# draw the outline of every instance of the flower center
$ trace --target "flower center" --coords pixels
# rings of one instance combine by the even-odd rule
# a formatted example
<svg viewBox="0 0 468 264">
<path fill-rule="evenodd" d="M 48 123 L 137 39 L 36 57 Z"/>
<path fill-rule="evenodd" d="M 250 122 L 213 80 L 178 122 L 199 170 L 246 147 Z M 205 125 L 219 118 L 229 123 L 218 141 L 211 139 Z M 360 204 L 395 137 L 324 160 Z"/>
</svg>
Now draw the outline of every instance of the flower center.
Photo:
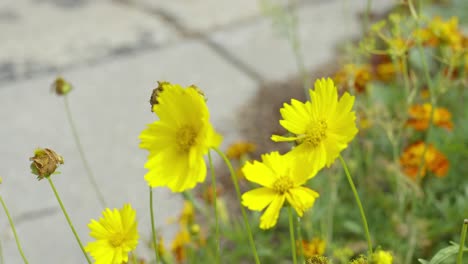
<svg viewBox="0 0 468 264">
<path fill-rule="evenodd" d="M 280 178 L 276 180 L 273 184 L 273 189 L 277 192 L 281 194 L 283 194 L 289 190 L 289 189 L 293 188 L 294 184 L 291 178 L 290 178 L 286 176 L 281 176 Z"/>
<path fill-rule="evenodd" d="M 125 237 L 123 233 L 119 232 L 119 233 L 114 234 L 114 236 L 109 239 L 110 244 L 114 247 L 120 247 L 123 243 L 125 239 Z"/>
<path fill-rule="evenodd" d="M 177 134 L 176 132 L 177 142 L 177 146 L 179 151 L 185 153 L 189 152 L 190 148 L 196 144 L 196 140 L 197 138 L 198 132 L 194 127 L 189 125 L 185 125 L 178 129 Z"/>
<path fill-rule="evenodd" d="M 315 148 L 316 147 L 326 138 L 326 134 L 327 124 L 324 120 L 320 120 L 317 122 L 313 123 L 307 128 L 303 142 L 304 142 L 311 146 Z"/>
</svg>

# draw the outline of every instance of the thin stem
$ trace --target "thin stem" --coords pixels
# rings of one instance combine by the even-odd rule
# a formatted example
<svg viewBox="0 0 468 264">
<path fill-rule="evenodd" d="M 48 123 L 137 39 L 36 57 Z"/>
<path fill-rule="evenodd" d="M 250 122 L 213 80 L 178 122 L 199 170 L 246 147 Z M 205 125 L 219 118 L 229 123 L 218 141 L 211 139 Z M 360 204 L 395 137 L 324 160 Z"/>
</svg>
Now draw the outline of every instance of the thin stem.
<svg viewBox="0 0 468 264">
<path fill-rule="evenodd" d="M 464 221 L 461 233 L 461 237 L 459 245 L 459 250 L 457 260 L 457 264 L 462 264 L 464 247 L 467 232 L 468 224 L 468 219 L 464 219 Z"/>
<path fill-rule="evenodd" d="M 4 264 L 3 250 L 1 242 L 1 238 L 0 240 L 0 264 Z"/>
<path fill-rule="evenodd" d="M 298 238 L 299 244 L 299 252 L 298 250 L 299 256 L 299 263 L 305 263 L 304 254 L 302 244 L 303 236 L 302 238 L 301 222 L 301 218 L 298 216 L 297 215 L 295 225 Z"/>
<path fill-rule="evenodd" d="M 260 264 L 260 262 L 257 251 L 255 245 L 250 225 L 248 220 L 247 215 L 241 201 L 241 195 L 239 185 L 238 183 L 236 174 L 233 168 L 231 163 L 224 153 L 218 149 L 217 148 L 213 148 L 223 160 L 227 166 L 230 172 L 231 176 L 239 202 L 244 222 L 246 229 L 247 227 L 249 242 L 254 255 L 255 262 L 256 264 Z"/>
<path fill-rule="evenodd" d="M 47 177 L 46 177 L 52 189 L 57 200 L 58 201 L 64 215 L 74 235 L 88 263 L 91 264 L 91 261 L 83 246 L 83 245 L 75 229 L 67 212 L 64 206 L 56 189 L 50 177 L 51 176 Z"/>
<path fill-rule="evenodd" d="M 364 20 L 364 31 L 366 34 L 369 28 L 370 20 L 371 7 L 372 5 L 372 0 L 367 0 L 365 15 Z"/>
<path fill-rule="evenodd" d="M 138 264 L 138 261 L 136 255 L 132 252 L 131 254 L 133 263 L 136 264 Z"/>
<path fill-rule="evenodd" d="M 157 243 L 157 235 L 155 227 L 154 213 L 153 206 L 153 191 L 152 187 L 149 187 L 149 191 L 150 197 L 149 195 L 150 203 L 150 211 L 151 221 L 152 235 L 152 239 L 153 245 L 156 261 L 157 264 L 159 260 L 158 248 Z"/>
<path fill-rule="evenodd" d="M 23 251 L 17 234 L 13 221 L 11 217 L 8 209 L 1 195 L 0 198 L 0 202 L 2 205 L 6 215 L 7 215 L 8 220 L 14 235 L 17 247 L 20 254 L 25 264 L 28 264 L 28 262 Z M 2 255 L 2 264 L 3 262 L 3 253 Z"/>
<path fill-rule="evenodd" d="M 296 244 L 294 232 L 294 223 L 293 212 L 291 206 L 288 207 L 289 221 L 289 227 L 290 235 L 291 247 L 293 262 L 293 264 L 297 264 L 296 248 Z"/>
<path fill-rule="evenodd" d="M 215 218 L 215 225 L 216 239 L 215 237 L 216 245 L 216 263 L 220 263 L 220 244 L 219 223 L 219 219 L 217 209 L 217 190 L 215 173 L 212 159 L 210 150 L 208 153 L 208 157 L 212 180 L 213 201 L 213 202 Z"/>
<path fill-rule="evenodd" d="M 106 202 L 104 197 L 99 188 L 95 177 L 93 173 L 85 156 L 83 148 L 74 122 L 68 101 L 68 98 L 66 94 L 64 97 L 64 103 L 68 121 L 78 150 L 79 154 L 84 166 L 92 186 L 97 195 L 102 207 L 106 207 Z"/>
<path fill-rule="evenodd" d="M 371 239 L 368 226 L 367 220 L 364 211 L 363 207 L 358 194 L 352 178 L 345 162 L 341 155 L 339 155 L 339 157 L 346 175 L 351 188 L 353 193 L 356 200 L 356 202 L 359 208 L 365 232 L 368 245 L 369 256 L 371 256 L 373 252 Z"/>
</svg>

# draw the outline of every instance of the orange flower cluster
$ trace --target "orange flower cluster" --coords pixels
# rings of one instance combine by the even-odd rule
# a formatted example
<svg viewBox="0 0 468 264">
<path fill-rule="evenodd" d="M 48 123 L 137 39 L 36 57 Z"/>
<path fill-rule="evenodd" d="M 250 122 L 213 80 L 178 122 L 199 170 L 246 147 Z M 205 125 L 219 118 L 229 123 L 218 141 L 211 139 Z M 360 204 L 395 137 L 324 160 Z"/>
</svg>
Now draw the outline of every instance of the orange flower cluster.
<svg viewBox="0 0 468 264">
<path fill-rule="evenodd" d="M 413 144 L 412 144 L 405 149 L 404 152 L 400 158 L 400 164 L 402 168 L 404 173 L 412 179 L 416 179 L 421 168 L 420 177 L 425 176 L 427 171 L 434 173 L 438 177 L 443 177 L 447 174 L 449 167 L 449 162 L 445 155 L 439 151 L 430 143 L 426 148 L 426 144 L 422 141 L 419 141 Z M 424 152 L 424 159 L 422 158 Z"/>
<path fill-rule="evenodd" d="M 408 111 L 410 117 L 406 124 L 411 127 L 418 131 L 422 131 L 426 130 L 429 126 L 431 117 L 432 105 L 428 103 L 423 103 L 425 104 L 412 105 Z M 433 117 L 432 122 L 433 120 L 434 125 L 445 128 L 450 131 L 453 129 L 453 124 L 451 118 L 451 114 L 446 108 L 438 107 L 433 110 Z"/>
<path fill-rule="evenodd" d="M 339 71 L 335 75 L 333 79 L 337 86 L 342 89 L 347 90 L 354 89 L 358 93 L 364 92 L 368 83 L 372 79 L 371 73 L 371 69 L 370 65 L 363 65 L 347 64 Z"/>
<path fill-rule="evenodd" d="M 326 243 L 323 239 L 315 238 L 309 241 L 305 240 L 302 240 L 302 247 L 304 256 L 309 258 L 317 255 L 321 256 L 325 253 Z"/>
</svg>

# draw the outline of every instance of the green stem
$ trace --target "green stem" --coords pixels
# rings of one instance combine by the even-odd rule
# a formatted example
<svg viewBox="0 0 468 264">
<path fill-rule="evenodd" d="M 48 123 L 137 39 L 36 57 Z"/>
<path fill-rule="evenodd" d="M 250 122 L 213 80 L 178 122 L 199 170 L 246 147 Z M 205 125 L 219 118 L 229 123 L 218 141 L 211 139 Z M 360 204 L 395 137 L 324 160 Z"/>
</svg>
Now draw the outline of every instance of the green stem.
<svg viewBox="0 0 468 264">
<path fill-rule="evenodd" d="M 369 257 L 371 256 L 373 252 L 371 239 L 368 226 L 367 220 L 364 211 L 363 207 L 358 194 L 352 178 L 345 162 L 341 155 L 339 155 L 339 157 L 343 167 L 349 183 L 355 198 L 360 211 L 361 216 L 368 244 Z"/>
<path fill-rule="evenodd" d="M 459 246 L 459 250 L 457 260 L 457 264 L 462 264 L 464 247 L 467 232 L 468 224 L 468 219 L 464 219 L 464 221 L 461 233 L 461 237 Z"/>
<path fill-rule="evenodd" d="M 65 110 L 66 110 L 67 118 L 78 150 L 79 154 L 84 166 L 92 186 L 97 195 L 102 207 L 106 207 L 106 202 L 104 197 L 98 186 L 96 179 L 93 173 L 85 156 L 83 148 L 74 122 L 68 101 L 68 98 L 65 94 L 64 98 Z"/>
<path fill-rule="evenodd" d="M 13 221 L 11 217 L 8 209 L 1 195 L 0 197 L 0 202 L 2 205 L 6 215 L 7 215 L 8 220 L 14 235 L 17 247 L 20 254 L 25 264 L 28 264 L 28 262 L 25 256 L 20 243 L 15 227 Z M 2 264 L 3 262 L 3 253 L 2 255 Z"/>
<path fill-rule="evenodd" d="M 3 250 L 1 242 L 1 238 L 0 240 L 0 264 L 4 264 Z"/>
<path fill-rule="evenodd" d="M 64 215 L 74 235 L 88 263 L 91 264 L 91 260 L 90 260 L 88 255 L 85 250 L 81 241 L 74 227 L 66 210 L 51 179 L 50 176 L 48 177 L 46 177 L 52 189 L 57 200 L 58 201 Z"/>
<path fill-rule="evenodd" d="M 364 20 L 364 32 L 367 33 L 369 28 L 370 21 L 370 17 L 372 2 L 372 0 L 367 0 L 365 15 Z"/>
<path fill-rule="evenodd" d="M 299 263 L 305 263 L 304 254 L 302 244 L 303 237 L 302 236 L 301 223 L 300 225 L 301 218 L 298 216 L 297 215 L 295 224 L 297 235 L 298 235 L 299 247 L 298 254 L 299 252 Z"/>
<path fill-rule="evenodd" d="M 233 168 L 231 163 L 224 153 L 218 149 L 217 148 L 213 148 L 223 160 L 227 166 L 230 172 L 231 176 L 239 202 L 244 222 L 246 228 L 248 232 L 248 236 L 250 245 L 253 253 L 254 255 L 255 262 L 256 264 L 260 264 L 260 262 L 254 241 L 247 215 L 241 201 L 241 195 L 239 185 L 238 183 L 236 174 Z"/>
<path fill-rule="evenodd" d="M 216 263 L 220 263 L 220 243 L 219 224 L 219 220 L 217 206 L 217 190 L 215 173 L 212 159 L 210 150 L 208 153 L 208 157 L 209 163 L 212 179 L 213 200 L 214 211 L 215 217 L 215 224 L 216 240 L 215 238 L 216 244 Z"/>
<path fill-rule="evenodd" d="M 289 227 L 290 235 L 291 247 L 293 262 L 293 264 L 297 264 L 296 247 L 296 243 L 294 233 L 294 225 L 293 212 L 291 206 L 288 207 L 289 221 Z"/>
<path fill-rule="evenodd" d="M 131 254 L 133 263 L 136 264 L 138 264 L 138 261 L 136 255 L 132 252 Z"/>
<path fill-rule="evenodd" d="M 159 260 L 158 252 L 157 239 L 157 235 L 155 226 L 154 222 L 155 222 L 154 218 L 153 199 L 153 191 L 152 187 L 149 187 L 150 201 L 150 211 L 151 221 L 152 235 L 152 239 L 153 245 L 156 261 L 157 264 Z"/>
</svg>

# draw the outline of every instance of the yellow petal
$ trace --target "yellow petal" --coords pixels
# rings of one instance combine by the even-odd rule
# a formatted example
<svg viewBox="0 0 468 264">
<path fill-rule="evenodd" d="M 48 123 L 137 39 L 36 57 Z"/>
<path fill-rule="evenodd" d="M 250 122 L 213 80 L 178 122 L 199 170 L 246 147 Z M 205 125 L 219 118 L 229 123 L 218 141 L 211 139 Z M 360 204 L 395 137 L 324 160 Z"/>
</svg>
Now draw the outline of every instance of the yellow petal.
<svg viewBox="0 0 468 264">
<path fill-rule="evenodd" d="M 267 206 L 274 200 L 276 196 L 276 192 L 268 188 L 258 188 L 247 192 L 242 195 L 242 204 L 251 210 L 257 211 L 261 211 L 262 210 Z"/>
<path fill-rule="evenodd" d="M 286 198 L 288 202 L 296 211 L 299 216 L 302 217 L 304 211 L 308 209 L 314 205 L 315 199 L 319 197 L 318 193 L 308 188 L 304 187 L 299 187 L 292 189 L 287 193 Z"/>
<path fill-rule="evenodd" d="M 285 196 L 283 195 L 277 195 L 270 204 L 263 214 L 260 219 L 260 228 L 263 229 L 267 229 L 271 228 L 276 225 L 279 214 L 285 200 Z"/>
</svg>

